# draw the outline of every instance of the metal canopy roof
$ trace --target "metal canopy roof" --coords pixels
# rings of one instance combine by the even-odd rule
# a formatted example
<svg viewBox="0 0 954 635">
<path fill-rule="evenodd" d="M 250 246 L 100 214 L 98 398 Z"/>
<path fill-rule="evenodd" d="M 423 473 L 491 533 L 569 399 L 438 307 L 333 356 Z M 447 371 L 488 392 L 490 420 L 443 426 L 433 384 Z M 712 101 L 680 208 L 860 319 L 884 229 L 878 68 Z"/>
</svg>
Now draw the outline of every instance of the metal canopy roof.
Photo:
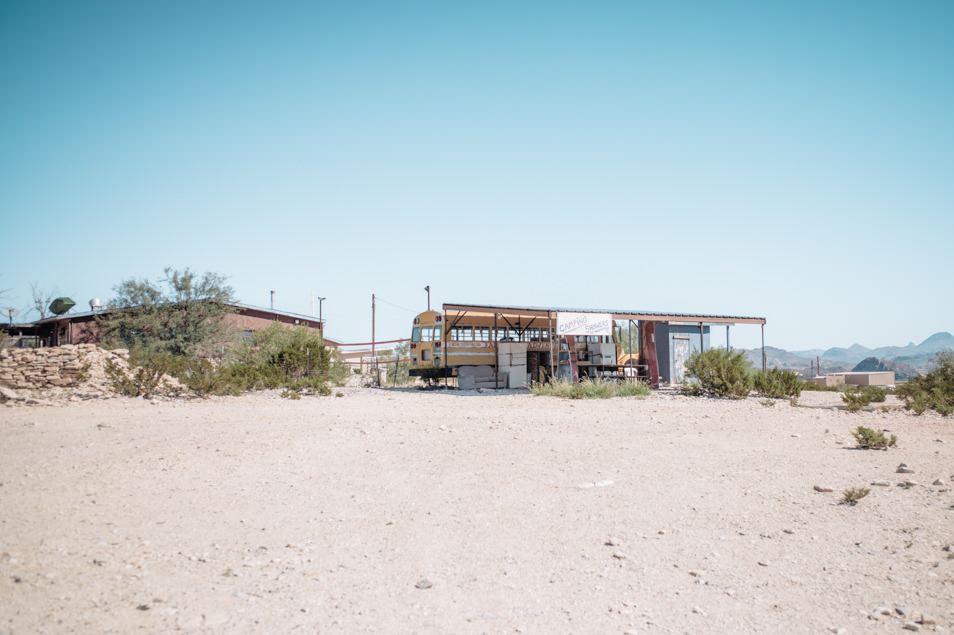
<svg viewBox="0 0 954 635">
<path fill-rule="evenodd" d="M 502 315 L 536 317 L 547 317 L 559 312 L 594 313 L 612 314 L 614 320 L 634 320 L 701 323 L 718 324 L 756 324 L 765 325 L 766 319 L 762 317 L 726 316 L 698 314 L 668 313 L 637 311 L 623 311 L 552 307 L 527 307 L 488 305 L 443 303 L 443 309 L 445 313 L 449 311 L 460 312 L 467 312 L 490 315 Z"/>
</svg>

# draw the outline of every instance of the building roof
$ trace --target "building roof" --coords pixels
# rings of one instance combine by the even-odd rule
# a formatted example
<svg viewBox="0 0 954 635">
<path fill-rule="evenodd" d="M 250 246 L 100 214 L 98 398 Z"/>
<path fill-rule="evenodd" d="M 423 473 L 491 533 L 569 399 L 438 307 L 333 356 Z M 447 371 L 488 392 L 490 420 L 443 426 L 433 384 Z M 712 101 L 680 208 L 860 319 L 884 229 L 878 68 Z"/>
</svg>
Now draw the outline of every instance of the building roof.
<svg viewBox="0 0 954 635">
<path fill-rule="evenodd" d="M 721 315 L 615 310 L 554 307 L 525 307 L 515 306 L 443 303 L 443 312 L 465 312 L 489 315 L 505 315 L 535 317 L 547 317 L 560 312 L 612 314 L 614 320 L 636 320 L 720 324 L 759 324 L 764 325 L 767 320 L 763 317 L 729 316 Z"/>
</svg>

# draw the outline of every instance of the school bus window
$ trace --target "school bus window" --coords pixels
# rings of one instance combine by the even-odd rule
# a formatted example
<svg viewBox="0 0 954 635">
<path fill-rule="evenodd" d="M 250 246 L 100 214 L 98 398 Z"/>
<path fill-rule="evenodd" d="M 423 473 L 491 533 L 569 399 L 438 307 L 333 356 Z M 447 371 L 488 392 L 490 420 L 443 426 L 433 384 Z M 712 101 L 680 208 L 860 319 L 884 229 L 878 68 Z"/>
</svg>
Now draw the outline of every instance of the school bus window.
<svg viewBox="0 0 954 635">
<path fill-rule="evenodd" d="M 413 327 L 412 334 L 412 341 L 415 342 L 420 342 L 421 340 L 421 336 L 420 327 Z"/>
<path fill-rule="evenodd" d="M 421 342 L 428 342 L 432 341 L 432 327 L 421 327 Z"/>
<path fill-rule="evenodd" d="M 433 329 L 433 340 L 436 341 L 441 341 L 441 331 L 442 327 L 440 326 L 434 326 Z"/>
<path fill-rule="evenodd" d="M 477 326 L 479 327 L 474 327 L 476 341 L 490 341 L 490 327 L 481 327 Z"/>
</svg>

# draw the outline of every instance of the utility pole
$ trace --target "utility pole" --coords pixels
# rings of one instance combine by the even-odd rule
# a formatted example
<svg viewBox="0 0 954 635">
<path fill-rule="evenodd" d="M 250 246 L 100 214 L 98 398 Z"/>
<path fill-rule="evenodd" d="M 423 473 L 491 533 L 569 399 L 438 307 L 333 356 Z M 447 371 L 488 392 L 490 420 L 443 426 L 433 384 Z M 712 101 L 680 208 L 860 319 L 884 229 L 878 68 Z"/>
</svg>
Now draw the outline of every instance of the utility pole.
<svg viewBox="0 0 954 635">
<path fill-rule="evenodd" d="M 375 336 L 375 294 L 372 294 L 372 362 L 377 385 L 380 387 L 380 374 L 378 370 L 378 366 L 376 357 Z"/>
<path fill-rule="evenodd" d="M 323 338 L 324 333 L 323 324 L 322 311 L 322 307 L 323 301 L 328 298 L 322 297 L 318 297 L 319 305 L 319 327 Z"/>
<path fill-rule="evenodd" d="M 427 310 L 430 311 L 430 288 L 428 284 L 425 288 L 425 290 L 427 293 Z"/>
</svg>

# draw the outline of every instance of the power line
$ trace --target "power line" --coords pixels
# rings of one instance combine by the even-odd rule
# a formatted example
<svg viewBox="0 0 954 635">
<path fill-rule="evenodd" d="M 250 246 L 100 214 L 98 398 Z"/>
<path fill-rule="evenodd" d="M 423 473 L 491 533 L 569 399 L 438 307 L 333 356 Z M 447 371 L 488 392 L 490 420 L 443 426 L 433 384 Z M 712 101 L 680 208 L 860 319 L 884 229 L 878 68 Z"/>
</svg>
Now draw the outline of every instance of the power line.
<svg viewBox="0 0 954 635">
<path fill-rule="evenodd" d="M 391 306 L 408 312 L 416 315 L 419 311 L 417 311 L 395 304 L 384 299 L 379 296 L 376 296 L 376 300 L 379 302 L 382 302 Z"/>
</svg>

